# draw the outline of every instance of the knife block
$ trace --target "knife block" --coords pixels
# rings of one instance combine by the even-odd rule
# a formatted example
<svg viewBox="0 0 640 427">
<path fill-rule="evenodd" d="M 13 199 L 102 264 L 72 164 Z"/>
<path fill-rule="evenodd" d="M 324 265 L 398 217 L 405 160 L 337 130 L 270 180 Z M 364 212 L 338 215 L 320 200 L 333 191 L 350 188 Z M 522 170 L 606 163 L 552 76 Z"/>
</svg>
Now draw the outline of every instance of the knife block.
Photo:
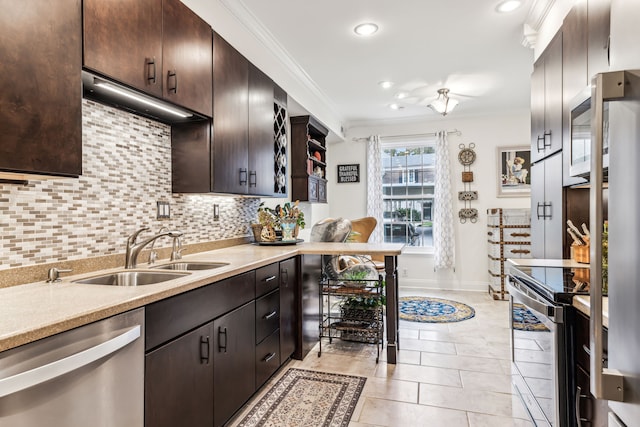
<svg viewBox="0 0 640 427">
<path fill-rule="evenodd" d="M 579 263 L 589 264 L 590 260 L 590 244 L 584 245 L 579 245 L 571 244 L 571 258 L 575 261 Z"/>
</svg>

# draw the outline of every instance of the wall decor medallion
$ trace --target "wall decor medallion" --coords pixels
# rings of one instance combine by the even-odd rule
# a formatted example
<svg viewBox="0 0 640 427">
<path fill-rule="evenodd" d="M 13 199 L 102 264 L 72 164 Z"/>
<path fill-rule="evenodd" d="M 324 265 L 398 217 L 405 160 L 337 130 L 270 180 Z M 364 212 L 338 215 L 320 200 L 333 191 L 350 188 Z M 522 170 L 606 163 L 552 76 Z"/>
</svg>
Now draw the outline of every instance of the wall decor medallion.
<svg viewBox="0 0 640 427">
<path fill-rule="evenodd" d="M 477 222 L 478 217 L 478 213 L 477 209 L 473 208 L 464 208 L 459 210 L 459 218 L 461 223 L 465 223 L 468 219 L 471 223 L 473 223 Z"/>
<path fill-rule="evenodd" d="M 458 193 L 458 200 L 463 201 L 468 201 L 477 200 L 478 198 L 478 192 L 476 191 L 461 191 L 459 192 Z"/>
<path fill-rule="evenodd" d="M 459 211 L 459 218 L 461 223 L 465 223 L 468 219 L 473 223 L 477 222 L 478 214 L 477 209 L 471 208 L 469 203 L 474 200 L 478 200 L 478 191 L 470 191 L 471 184 L 474 180 L 473 172 L 470 170 L 470 166 L 476 161 L 475 143 L 469 143 L 469 145 L 460 144 L 458 158 L 459 162 L 463 165 L 463 171 L 461 175 L 464 186 L 464 191 L 458 192 L 458 200 L 463 201 L 465 206 Z"/>
</svg>

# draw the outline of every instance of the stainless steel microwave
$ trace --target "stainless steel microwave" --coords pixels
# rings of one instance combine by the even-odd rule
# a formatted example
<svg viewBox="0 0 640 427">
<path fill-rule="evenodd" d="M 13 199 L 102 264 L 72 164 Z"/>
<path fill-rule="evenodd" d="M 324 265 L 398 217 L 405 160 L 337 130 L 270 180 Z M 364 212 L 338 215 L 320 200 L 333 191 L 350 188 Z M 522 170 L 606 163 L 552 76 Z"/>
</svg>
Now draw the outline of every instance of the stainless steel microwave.
<svg viewBox="0 0 640 427">
<path fill-rule="evenodd" d="M 592 131 L 591 126 L 592 120 L 591 97 L 591 85 L 582 91 L 570 102 L 570 170 L 569 172 L 571 176 L 589 179 L 591 164 L 591 143 Z M 608 128 L 609 124 L 608 117 L 608 105 L 605 101 L 603 115 L 603 169 L 608 170 L 608 159 L 609 135 Z"/>
</svg>

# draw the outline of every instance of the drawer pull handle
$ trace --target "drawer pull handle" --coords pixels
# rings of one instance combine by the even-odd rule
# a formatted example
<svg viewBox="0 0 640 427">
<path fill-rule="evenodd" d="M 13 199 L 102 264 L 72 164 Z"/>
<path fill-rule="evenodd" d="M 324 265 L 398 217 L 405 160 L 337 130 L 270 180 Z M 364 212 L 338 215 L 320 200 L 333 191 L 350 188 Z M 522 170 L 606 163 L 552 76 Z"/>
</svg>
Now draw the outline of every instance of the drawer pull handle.
<svg viewBox="0 0 640 427">
<path fill-rule="evenodd" d="M 529 250 L 523 249 L 513 249 L 515 250 L 510 250 L 511 253 L 516 254 L 529 254 L 530 252 Z"/>
<path fill-rule="evenodd" d="M 239 184 L 240 186 L 244 186 L 247 185 L 247 176 L 248 172 L 246 168 L 240 168 L 239 171 Z"/>
<path fill-rule="evenodd" d="M 264 279 L 262 280 L 266 283 L 276 279 L 278 277 L 274 275 L 271 276 Z"/>
<path fill-rule="evenodd" d="M 511 233 L 511 236 L 514 237 L 528 237 L 531 235 L 528 233 Z"/>
<path fill-rule="evenodd" d="M 202 365 L 204 363 L 209 364 L 210 352 L 210 347 L 209 345 L 210 341 L 210 337 L 208 336 L 204 337 L 203 335 L 200 340 L 200 350 L 201 354 L 200 359 Z"/>
<path fill-rule="evenodd" d="M 225 327 L 219 327 L 218 334 L 218 351 L 226 353 L 227 351 L 227 328 Z M 224 346 L 222 343 L 222 335 L 224 335 Z"/>
<path fill-rule="evenodd" d="M 263 319 L 268 320 L 272 318 L 277 315 L 277 311 L 275 310 L 270 313 L 264 316 Z"/>
<path fill-rule="evenodd" d="M 257 185 L 257 172 L 255 171 L 250 171 L 249 174 L 249 187 L 256 187 Z"/>
<path fill-rule="evenodd" d="M 173 70 L 169 70 L 168 72 L 167 79 L 167 90 L 168 92 L 172 92 L 177 95 L 178 86 L 178 82 L 177 71 Z M 169 82 L 173 77 L 174 83 L 173 87 L 169 86 Z"/>
<path fill-rule="evenodd" d="M 273 359 L 276 355 L 277 354 L 272 352 L 263 358 L 263 362 L 267 363 Z"/>
</svg>

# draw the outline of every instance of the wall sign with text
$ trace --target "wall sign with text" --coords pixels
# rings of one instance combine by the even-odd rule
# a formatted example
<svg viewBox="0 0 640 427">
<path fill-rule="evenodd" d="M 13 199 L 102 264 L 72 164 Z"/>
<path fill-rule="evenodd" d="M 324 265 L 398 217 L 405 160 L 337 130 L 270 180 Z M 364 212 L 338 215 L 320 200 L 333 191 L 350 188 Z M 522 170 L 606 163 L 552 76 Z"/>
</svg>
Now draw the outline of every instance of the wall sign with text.
<svg viewBox="0 0 640 427">
<path fill-rule="evenodd" d="M 360 182 L 359 164 L 351 164 L 347 165 L 337 165 L 338 171 L 338 178 L 337 183 L 355 183 Z"/>
</svg>

